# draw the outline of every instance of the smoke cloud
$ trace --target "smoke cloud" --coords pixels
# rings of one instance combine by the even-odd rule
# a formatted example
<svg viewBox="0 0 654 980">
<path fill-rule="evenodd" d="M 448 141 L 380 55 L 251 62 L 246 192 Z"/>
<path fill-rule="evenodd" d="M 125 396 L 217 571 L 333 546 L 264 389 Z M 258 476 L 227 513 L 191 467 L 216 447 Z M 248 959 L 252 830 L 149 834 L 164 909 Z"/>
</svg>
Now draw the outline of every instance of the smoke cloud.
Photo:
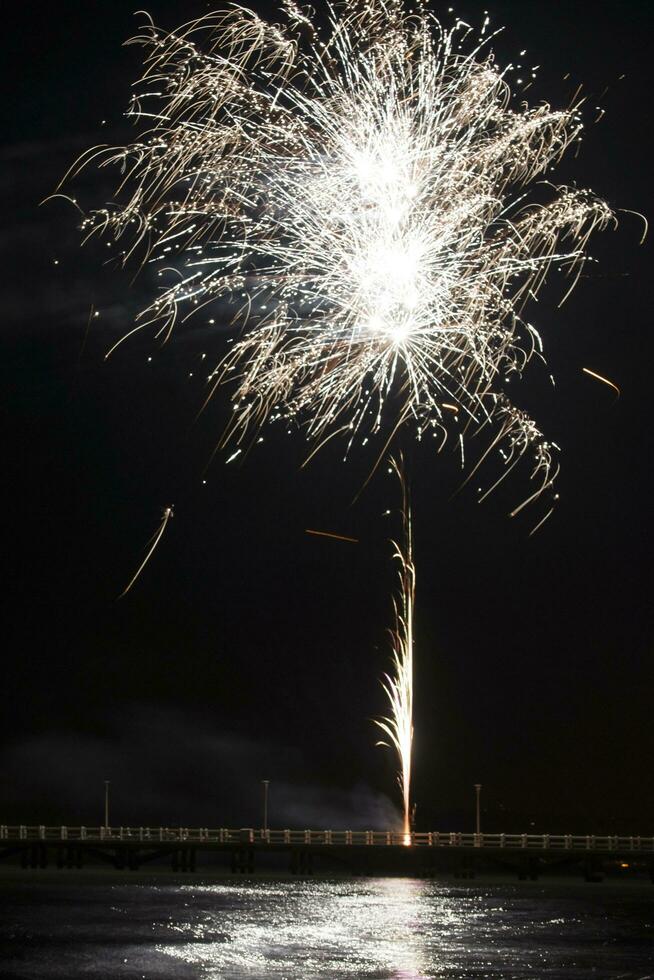
<svg viewBox="0 0 654 980">
<path fill-rule="evenodd" d="M 262 821 L 262 779 L 269 779 L 269 826 L 278 828 L 397 829 L 401 824 L 399 813 L 389 798 L 363 783 L 352 786 L 323 786 L 311 779 L 311 764 L 297 748 L 217 731 L 180 713 L 147 707 L 114 721 L 104 735 L 42 734 L 9 744 L 0 755 L 1 770 L 5 775 L 5 800 L 0 822 L 98 825 L 103 818 L 104 780 L 110 779 L 110 820 L 113 825 L 260 826 Z"/>
</svg>

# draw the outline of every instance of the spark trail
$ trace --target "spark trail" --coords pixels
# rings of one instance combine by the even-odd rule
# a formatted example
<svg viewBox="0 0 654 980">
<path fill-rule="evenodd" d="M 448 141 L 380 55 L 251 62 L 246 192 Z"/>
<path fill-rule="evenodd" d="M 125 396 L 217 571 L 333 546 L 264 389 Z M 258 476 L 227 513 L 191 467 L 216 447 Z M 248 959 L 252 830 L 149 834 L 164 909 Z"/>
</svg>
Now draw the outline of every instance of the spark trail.
<svg viewBox="0 0 654 980">
<path fill-rule="evenodd" d="M 161 288 L 128 335 L 150 326 L 163 342 L 180 323 L 208 308 L 235 327 L 231 346 L 209 374 L 210 385 L 231 384 L 232 412 L 223 443 L 245 448 L 267 420 L 301 427 L 316 448 L 340 434 L 350 446 L 411 423 L 419 439 L 431 433 L 439 450 L 454 430 L 463 453 L 464 437 L 493 425 L 492 457 L 508 473 L 524 457 L 532 473 L 529 494 L 513 513 L 553 486 L 558 448 L 505 393 L 506 381 L 521 376 L 531 357 L 543 358 L 541 337 L 525 312 L 554 266 L 578 281 L 590 232 L 615 220 L 609 206 L 588 191 L 551 184 L 546 176 L 583 130 L 579 103 L 559 111 L 544 103 L 529 108 L 522 93 L 535 72 L 525 68 L 525 79 L 496 63 L 486 20 L 478 36 L 460 19 L 445 29 L 420 0 L 410 9 L 400 0 L 356 0 L 327 7 L 320 24 L 310 9 L 285 0 L 274 24 L 239 6 L 229 6 L 166 34 L 149 21 L 133 41 L 145 49 L 145 70 L 128 113 L 142 129 L 129 147 L 96 147 L 78 161 L 71 174 L 90 164 L 120 169 L 114 203 L 85 215 L 82 230 L 112 237 L 125 263 L 138 259 L 157 275 Z M 490 486 L 501 482 L 491 468 Z"/>
<path fill-rule="evenodd" d="M 586 374 L 613 389 L 616 393 L 619 398 L 621 393 L 619 386 L 609 379 L 589 368 L 583 366 L 582 371 Z"/>
<path fill-rule="evenodd" d="M 405 844 L 410 842 L 411 778 L 413 731 L 413 628 L 416 576 L 413 554 L 413 536 L 410 500 L 402 463 L 392 459 L 391 467 L 400 481 L 402 496 L 402 535 L 400 543 L 392 541 L 394 552 L 393 557 L 399 565 L 399 589 L 394 601 L 394 628 L 390 631 L 392 647 L 392 671 L 384 676 L 382 684 L 390 706 L 390 715 L 374 721 L 387 737 L 376 744 L 391 747 L 396 751 L 399 766 L 398 779 L 403 805 L 403 831 Z"/>
<path fill-rule="evenodd" d="M 160 525 L 148 543 L 148 549 L 146 555 L 128 584 L 118 597 L 119 599 L 124 597 L 131 589 L 139 577 L 149 561 L 157 547 L 163 535 L 169 520 L 174 516 L 173 506 L 169 506 L 164 508 Z"/>
<path fill-rule="evenodd" d="M 359 543 L 359 539 L 337 533 L 329 532 L 313 529 L 305 529 L 305 533 L 311 535 L 325 537 L 341 541 L 352 543 Z"/>
</svg>

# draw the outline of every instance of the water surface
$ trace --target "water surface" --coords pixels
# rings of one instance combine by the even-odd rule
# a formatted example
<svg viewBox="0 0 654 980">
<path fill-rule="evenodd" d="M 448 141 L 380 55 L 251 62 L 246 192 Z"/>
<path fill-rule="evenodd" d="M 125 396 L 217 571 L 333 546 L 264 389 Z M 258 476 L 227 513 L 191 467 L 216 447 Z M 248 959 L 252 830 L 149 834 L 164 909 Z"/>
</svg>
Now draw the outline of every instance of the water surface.
<svg viewBox="0 0 654 980">
<path fill-rule="evenodd" d="M 61 874 L 0 881 L 0 977 L 4 980 L 76 980 L 80 978 L 135 980 L 165 980 L 402 980 L 497 978 L 508 980 L 539 977 L 572 980 L 582 977 L 654 979 L 654 888 L 645 884 L 482 884 L 383 878 L 329 880 L 259 879 L 207 881 L 153 877 L 132 884 L 106 875 L 106 879 Z"/>
</svg>

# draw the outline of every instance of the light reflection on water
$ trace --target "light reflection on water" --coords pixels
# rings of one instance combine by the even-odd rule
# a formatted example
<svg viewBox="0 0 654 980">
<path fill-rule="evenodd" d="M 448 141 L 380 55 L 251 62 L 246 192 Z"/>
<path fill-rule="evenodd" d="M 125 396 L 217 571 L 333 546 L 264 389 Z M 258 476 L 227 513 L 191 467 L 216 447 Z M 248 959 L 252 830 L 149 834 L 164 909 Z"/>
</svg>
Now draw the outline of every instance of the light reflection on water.
<svg viewBox="0 0 654 980">
<path fill-rule="evenodd" d="M 649 980 L 654 977 L 654 889 L 611 885 L 492 885 L 399 879 L 220 879 L 212 883 L 180 884 L 180 879 L 141 879 L 141 885 L 107 876 L 104 881 L 59 876 L 55 878 L 21 878 L 7 889 L 0 881 L 0 977 L 4 980 L 110 980 L 387 980 L 521 980 L 528 977 L 568 980 L 585 978 Z"/>
<path fill-rule="evenodd" d="M 193 938 L 185 945 L 159 949 L 199 968 L 205 980 L 223 980 L 225 976 L 262 977 L 386 977 L 401 980 L 424 980 L 428 975 L 423 966 L 424 913 L 424 882 L 407 879 L 382 879 L 367 883 L 299 881 L 251 886 L 191 888 L 198 907 L 217 895 L 230 901 L 203 915 L 201 924 L 185 919 L 173 927 Z M 452 922 L 457 915 L 448 905 L 447 898 L 437 901 L 441 923 Z M 209 939 L 216 932 L 221 934 L 216 942 Z"/>
</svg>

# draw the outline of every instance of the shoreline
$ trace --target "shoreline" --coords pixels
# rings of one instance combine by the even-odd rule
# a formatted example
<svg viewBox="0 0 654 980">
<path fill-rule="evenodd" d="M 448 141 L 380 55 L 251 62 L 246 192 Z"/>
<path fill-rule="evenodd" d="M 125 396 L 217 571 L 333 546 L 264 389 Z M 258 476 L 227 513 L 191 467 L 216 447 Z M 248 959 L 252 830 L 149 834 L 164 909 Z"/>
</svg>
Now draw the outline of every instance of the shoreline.
<svg viewBox="0 0 654 980">
<path fill-rule="evenodd" d="M 654 887 L 647 873 L 607 874 L 601 880 L 587 881 L 580 875 L 564 874 L 545 874 L 534 880 L 520 880 L 515 874 L 479 873 L 473 878 L 463 878 L 448 874 L 435 874 L 428 877 L 398 874 L 394 875 L 375 874 L 359 875 L 329 872 L 299 875 L 286 871 L 267 869 L 252 873 L 233 873 L 222 867 L 206 868 L 189 872 L 173 871 L 166 867 L 132 871 L 99 866 L 69 869 L 44 868 L 26 869 L 18 867 L 0 866 L 0 889 L 7 885 L 27 888 L 46 885 L 55 887 L 104 885 L 121 886 L 175 885 L 180 886 L 206 886 L 230 883 L 234 885 L 294 881 L 304 885 L 313 882 L 378 881 L 409 880 L 471 891 L 482 889 L 509 886 L 517 889 L 543 890 L 581 888 L 594 895 L 601 895 L 605 889 L 650 892 L 654 899 Z"/>
</svg>

